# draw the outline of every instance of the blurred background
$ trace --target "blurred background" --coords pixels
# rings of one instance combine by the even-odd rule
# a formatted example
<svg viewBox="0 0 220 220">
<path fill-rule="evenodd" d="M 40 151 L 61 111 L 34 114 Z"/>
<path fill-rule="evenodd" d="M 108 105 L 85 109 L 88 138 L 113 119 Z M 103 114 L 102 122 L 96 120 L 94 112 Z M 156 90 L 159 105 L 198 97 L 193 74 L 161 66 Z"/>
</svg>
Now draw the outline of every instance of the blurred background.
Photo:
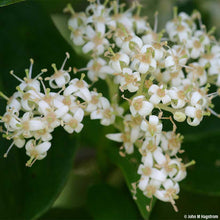
<svg viewBox="0 0 220 220">
<path fill-rule="evenodd" d="M 7 159 L 2 158 L 10 143 L 1 138 L 0 153 L 0 219 L 101 219 L 143 219 L 126 185 L 123 175 L 128 179 L 133 179 L 128 175 L 130 167 L 126 165 L 126 161 L 121 162 L 117 152 L 118 146 L 105 139 L 105 134 L 114 128 L 102 128 L 97 121 L 84 120 L 85 127 L 79 135 L 68 135 L 61 129 L 56 130 L 52 143 L 52 147 L 46 159 L 36 162 L 32 168 L 26 168 L 25 163 L 28 158 L 25 154 L 25 150 L 13 148 Z M 87 0 L 29 0 L 0 8 L 0 90 L 8 96 L 12 95 L 18 82 L 8 72 L 13 69 L 18 76 L 23 77 L 25 68 L 29 68 L 29 59 L 33 58 L 35 62 L 33 71 L 36 76 L 42 68 L 47 68 L 52 73 L 51 63 L 56 63 L 59 68 L 65 57 L 65 51 L 69 52 L 71 57 L 66 66 L 84 67 L 87 62 L 83 57 L 76 55 L 71 46 L 64 40 L 51 20 L 51 14 L 61 14 L 67 3 L 71 3 L 76 11 L 84 10 L 87 4 Z M 175 213 L 170 204 L 157 201 L 154 207 L 149 219 L 183 219 L 184 214 L 220 214 L 220 119 L 211 117 L 204 120 L 199 127 L 193 128 L 187 126 L 180 126 L 178 131 L 183 133 L 185 137 L 183 148 L 186 152 L 183 156 L 185 161 L 196 160 L 196 165 L 189 168 L 187 178 L 181 184 L 180 199 L 176 202 L 179 212 Z M 171 19 L 173 6 L 178 6 L 179 10 L 191 13 L 195 8 L 202 13 L 202 20 L 209 30 L 212 26 L 216 26 L 216 37 L 220 37 L 220 0 L 165 0 L 142 0 L 143 7 L 142 14 L 149 17 L 149 22 L 153 24 L 155 11 L 159 11 L 159 29 L 163 28 L 167 20 Z M 5 102 L 1 97 L 0 102 L 0 113 L 4 115 Z M 105 85 L 102 81 L 95 86 L 106 91 Z M 216 111 L 220 112 L 220 99 L 216 99 Z M 108 148 L 114 148 L 116 153 L 109 153 Z M 6 2 L 0 0 L 0 5 Z M 122 166 L 127 166 L 125 171 Z M 131 0 L 126 1 L 131 4 Z"/>
</svg>

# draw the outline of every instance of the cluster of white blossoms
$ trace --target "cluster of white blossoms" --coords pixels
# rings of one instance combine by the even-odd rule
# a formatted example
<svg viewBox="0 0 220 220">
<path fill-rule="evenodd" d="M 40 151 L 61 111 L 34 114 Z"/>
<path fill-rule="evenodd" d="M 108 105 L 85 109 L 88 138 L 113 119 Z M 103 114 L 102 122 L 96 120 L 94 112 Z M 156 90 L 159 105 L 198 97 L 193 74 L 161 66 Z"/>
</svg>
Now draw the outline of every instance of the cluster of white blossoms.
<svg viewBox="0 0 220 220">
<path fill-rule="evenodd" d="M 83 73 L 80 79 L 77 78 L 71 79 L 70 74 L 71 68 L 68 70 L 64 70 L 64 66 L 69 56 L 68 52 L 61 69 L 57 70 L 56 65 L 52 64 L 55 73 L 51 76 L 43 79 L 41 75 L 48 71 L 44 69 L 36 77 L 32 78 L 32 73 L 33 61 L 31 58 L 31 64 L 29 70 L 26 70 L 26 76 L 23 80 L 18 77 L 11 70 L 11 74 L 20 81 L 20 85 L 16 87 L 16 92 L 9 98 L 2 93 L 0 95 L 7 100 L 6 112 L 1 118 L 1 122 L 4 123 L 5 130 L 2 129 L 3 135 L 7 140 L 13 140 L 5 155 L 6 158 L 10 150 L 14 145 L 19 148 L 25 147 L 26 153 L 30 158 L 26 165 L 31 166 L 36 160 L 40 160 L 46 157 L 47 153 L 51 146 L 52 133 L 56 127 L 61 126 L 69 133 L 79 133 L 83 127 L 82 121 L 85 115 L 91 115 L 91 119 L 101 119 L 101 124 L 106 125 L 114 124 L 115 116 L 121 114 L 119 110 L 113 108 L 108 100 L 99 93 L 89 90 L 89 86 L 83 79 L 85 75 Z M 49 88 L 46 88 L 44 81 L 49 81 Z"/>
<path fill-rule="evenodd" d="M 43 159 L 51 145 L 52 133 L 56 127 L 61 126 L 69 133 L 80 132 L 83 127 L 82 120 L 85 115 L 90 115 L 90 119 L 100 119 L 100 123 L 105 126 L 114 125 L 120 132 L 106 135 L 108 139 L 123 143 L 119 153 L 124 156 L 138 150 L 142 156 L 141 163 L 137 171 L 140 176 L 137 186 L 147 198 L 155 197 L 166 202 L 170 202 L 176 211 L 175 201 L 178 197 L 179 189 L 179 182 L 185 178 L 187 166 L 192 165 L 194 161 L 184 164 L 179 155 L 184 151 L 180 149 L 183 136 L 175 132 L 177 128 L 175 122 L 186 122 L 193 127 L 199 125 L 205 115 L 213 114 L 219 116 L 213 110 L 212 99 L 219 95 L 220 77 L 220 46 L 212 35 L 212 31 L 207 32 L 198 12 L 189 15 L 175 11 L 173 20 L 167 22 L 165 31 L 157 32 L 157 18 L 156 14 L 154 29 L 147 23 L 146 18 L 140 16 L 141 6 L 136 2 L 127 10 L 116 1 L 102 3 L 92 1 L 84 12 L 76 13 L 70 5 L 64 10 L 72 15 L 68 22 L 73 44 L 81 47 L 83 53 L 90 58 L 86 67 L 81 69 L 74 68 L 74 72 L 86 72 L 88 78 L 92 81 L 91 86 L 84 81 L 85 73 L 79 78 L 71 79 L 70 69 L 65 72 L 64 67 L 68 55 L 59 71 L 53 63 L 55 73 L 51 76 L 44 79 L 49 81 L 50 88 L 46 88 L 42 76 L 45 70 L 33 79 L 31 75 L 33 60 L 27 75 L 23 80 L 18 78 L 21 82 L 13 96 L 9 99 L 2 94 L 8 101 L 7 110 L 1 119 L 6 129 L 4 136 L 13 141 L 9 149 L 14 145 L 21 148 L 25 145 L 26 151 L 30 158 L 26 165 L 31 166 L 35 160 Z M 104 97 L 94 89 L 89 89 L 99 79 L 106 81 L 109 89 L 109 99 Z M 168 131 L 163 126 L 163 120 L 169 120 L 173 127 L 172 131 Z M 216 91 L 209 94 L 211 84 Z"/>
<path fill-rule="evenodd" d="M 153 28 L 147 23 L 146 18 L 140 16 L 141 6 L 136 2 L 127 10 L 116 1 L 106 1 L 103 5 L 98 1 L 92 1 L 84 12 L 76 13 L 69 4 L 64 11 L 71 13 L 71 17 L 68 21 L 68 25 L 71 32 L 71 38 L 74 45 L 81 46 L 83 53 L 91 56 L 87 66 L 83 71 L 87 70 L 87 76 L 94 83 L 100 79 L 106 80 L 109 87 L 111 103 L 114 107 L 122 106 L 124 111 L 115 125 L 121 132 L 107 135 L 109 139 L 122 143 L 121 155 L 132 154 L 136 146 L 142 156 L 142 160 L 137 172 L 141 176 L 137 187 L 149 198 L 155 197 L 166 202 L 170 202 L 176 211 L 175 201 L 178 197 L 180 181 L 186 177 L 186 166 L 193 165 L 194 161 L 184 164 L 178 154 L 184 152 L 180 148 L 183 137 L 176 132 L 176 126 L 174 121 L 181 122 L 187 121 L 188 125 L 195 126 L 199 125 L 205 115 L 213 114 L 219 116 L 212 109 L 212 99 L 219 95 L 220 77 L 220 48 L 219 44 L 212 35 L 213 31 L 207 32 L 205 27 L 202 23 L 200 15 L 197 11 L 190 15 L 182 12 L 178 14 L 174 8 L 174 18 L 166 24 L 165 31 L 157 32 L 157 14 L 155 14 L 155 23 Z M 166 131 L 163 127 L 162 120 L 169 119 L 173 125 L 173 131 Z M 208 93 L 212 83 L 217 92 Z M 168 116 L 163 116 L 164 111 Z"/>
</svg>

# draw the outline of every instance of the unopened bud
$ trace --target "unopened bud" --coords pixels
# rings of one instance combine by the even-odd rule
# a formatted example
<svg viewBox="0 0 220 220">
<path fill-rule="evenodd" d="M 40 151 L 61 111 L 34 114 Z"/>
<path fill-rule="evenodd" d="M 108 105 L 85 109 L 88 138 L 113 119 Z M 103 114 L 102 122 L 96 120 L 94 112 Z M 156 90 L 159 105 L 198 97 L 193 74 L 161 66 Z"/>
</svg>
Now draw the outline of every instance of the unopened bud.
<svg viewBox="0 0 220 220">
<path fill-rule="evenodd" d="M 186 115 L 182 112 L 175 112 L 174 117 L 175 120 L 179 122 L 181 122 L 185 121 L 186 117 Z"/>
</svg>

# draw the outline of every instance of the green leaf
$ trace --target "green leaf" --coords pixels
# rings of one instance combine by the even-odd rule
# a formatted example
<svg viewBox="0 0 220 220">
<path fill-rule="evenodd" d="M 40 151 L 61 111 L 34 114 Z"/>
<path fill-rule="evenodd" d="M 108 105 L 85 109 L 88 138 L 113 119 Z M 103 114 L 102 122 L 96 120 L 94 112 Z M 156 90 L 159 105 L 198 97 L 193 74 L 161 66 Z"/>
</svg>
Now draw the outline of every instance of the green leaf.
<svg viewBox="0 0 220 220">
<path fill-rule="evenodd" d="M 62 36 L 69 44 L 69 45 L 73 47 L 73 43 L 70 39 L 71 32 L 68 28 L 68 17 L 64 15 L 57 14 L 53 14 L 52 16 L 51 14 L 51 18 L 54 24 Z"/>
<path fill-rule="evenodd" d="M 137 154 L 134 158 L 134 156 L 130 156 L 122 157 L 119 154 L 119 148 L 112 146 L 108 149 L 108 155 L 111 161 L 120 168 L 122 172 L 130 191 L 132 191 L 132 183 L 138 181 L 140 177 L 137 173 L 138 166 L 140 162 L 140 157 L 139 159 Z M 147 211 L 146 206 L 150 204 L 151 200 L 144 196 L 142 192 L 138 189 L 137 188 L 137 192 L 136 196 L 137 198 L 135 201 L 140 211 L 143 218 L 145 219 L 149 219 L 150 214 L 150 213 L 152 213 Z M 152 209 L 153 207 L 157 199 L 153 199 L 152 205 Z"/>
<path fill-rule="evenodd" d="M 129 196 L 129 194 L 118 189 L 110 186 L 106 184 L 98 184 L 91 187 L 88 192 L 88 208 L 92 216 L 95 220 L 101 220 L 106 219 L 104 220 L 110 219 L 108 220 L 115 219 L 119 220 L 130 219 L 138 219 L 139 215 L 137 214 L 139 214 L 134 204 Z"/>
<path fill-rule="evenodd" d="M 81 47 L 82 49 L 82 47 L 74 45 L 70 38 L 71 32 L 68 27 L 68 16 L 57 14 L 53 14 L 52 13 L 51 18 L 54 24 L 60 33 L 63 38 L 64 38 L 77 54 L 84 57 L 85 58 L 89 59 L 91 57 L 87 54 L 83 54 Z"/>
<path fill-rule="evenodd" d="M 88 213 L 88 211 L 86 209 L 82 208 L 67 209 L 61 208 L 53 208 L 50 210 L 44 215 L 39 219 L 42 220 L 54 220 L 54 219 L 59 220 L 63 220 L 78 219 L 76 220 L 82 219 L 87 220 L 92 219 Z"/>
<path fill-rule="evenodd" d="M 182 186 L 184 189 L 203 194 L 215 196 L 220 196 L 220 150 L 219 146 L 220 140 L 220 132 L 210 134 L 210 133 L 198 135 L 197 134 L 196 138 L 192 136 L 189 139 L 190 135 L 183 143 L 183 148 L 186 152 L 184 156 L 185 156 L 185 160 L 190 160 L 194 159 L 197 163 L 193 166 L 188 168 L 187 178 L 182 182 Z"/>
<path fill-rule="evenodd" d="M 8 6 L 8 5 L 16 3 L 23 1 L 25 0 L 0 0 L 0 7 Z"/>
<path fill-rule="evenodd" d="M 1 159 L 0 162 L 1 169 L 0 173 L 1 177 L 0 188 L 0 218 L 14 219 L 18 217 L 24 219 L 36 219 L 49 209 L 65 185 L 68 175 L 72 167 L 73 159 L 76 148 L 76 140 L 58 129 L 54 134 L 54 138 L 52 142 L 52 146 L 48 153 L 47 157 L 41 161 L 36 161 L 34 165 L 30 168 L 25 167 L 25 162 L 29 159 L 25 154 L 24 149 L 13 149 L 10 153 L 7 159 Z M 0 155 L 2 155 L 6 147 L 1 146 Z M 9 142 L 1 141 L 5 145 L 9 146 Z"/>
</svg>

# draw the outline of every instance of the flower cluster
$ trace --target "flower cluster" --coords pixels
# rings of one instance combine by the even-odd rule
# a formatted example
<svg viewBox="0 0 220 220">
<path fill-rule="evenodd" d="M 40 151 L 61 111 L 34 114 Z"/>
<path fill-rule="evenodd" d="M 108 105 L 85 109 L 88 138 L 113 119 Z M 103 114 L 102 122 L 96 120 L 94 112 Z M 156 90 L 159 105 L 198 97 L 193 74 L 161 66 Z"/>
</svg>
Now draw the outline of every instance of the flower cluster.
<svg viewBox="0 0 220 220">
<path fill-rule="evenodd" d="M 85 115 L 90 115 L 90 119 L 100 119 L 100 123 L 105 126 L 113 125 L 120 131 L 105 135 L 111 140 L 122 143 L 120 150 L 122 156 L 138 151 L 142 157 L 137 173 L 141 176 L 136 184 L 146 197 L 150 198 L 155 197 L 166 202 L 170 202 L 176 211 L 175 201 L 178 197 L 179 190 L 179 182 L 186 177 L 186 167 L 192 165 L 194 161 L 184 164 L 179 155 L 184 151 L 180 148 L 183 136 L 176 132 L 177 128 L 175 122 L 186 122 L 193 127 L 199 125 L 204 116 L 212 114 L 220 116 L 213 111 L 212 99 L 219 95 L 220 77 L 220 46 L 212 35 L 212 31 L 207 32 L 198 12 L 188 15 L 184 13 L 178 13 L 174 8 L 174 18 L 166 24 L 166 31 L 157 32 L 157 15 L 153 29 L 145 18 L 140 16 L 141 6 L 136 2 L 127 10 L 116 1 L 101 3 L 92 1 L 84 12 L 75 12 L 69 4 L 64 11 L 72 14 L 67 24 L 71 33 L 70 37 L 75 46 L 80 46 L 82 53 L 87 54 L 90 58 L 86 67 L 81 69 L 74 68 L 74 73 L 84 71 L 91 82 L 90 86 L 84 79 L 85 73 L 81 74 L 81 78 L 72 78 L 69 70 L 64 70 L 64 66 L 70 54 L 68 54 L 61 68 L 57 70 L 56 65 L 52 64 L 54 75 L 43 79 L 44 70 L 34 78 L 31 77 L 33 61 L 23 80 L 11 73 L 21 82 L 16 91 L 10 99 L 1 92 L 1 96 L 8 100 L 5 114 L 0 118 L 5 127 L 4 136 L 13 142 L 7 151 L 6 156 L 13 145 L 21 148 L 25 146 L 26 152 L 30 159 L 26 164 L 30 166 L 37 160 L 43 159 L 51 146 L 52 132 L 56 127 L 61 126 L 69 133 L 80 132 L 83 127 L 82 121 Z M 100 79 L 105 80 L 109 89 L 109 99 L 105 97 L 95 89 L 91 90 L 91 85 Z M 169 120 L 173 127 L 172 131 L 168 131 L 163 126 L 163 120 Z M 49 88 L 45 87 L 44 80 L 49 81 Z M 209 92 L 211 85 L 217 92 Z"/>
<path fill-rule="evenodd" d="M 91 119 L 101 119 L 101 124 L 108 125 L 114 123 L 115 117 L 119 112 L 111 106 L 109 101 L 99 93 L 89 90 L 89 86 L 83 79 L 85 75 L 83 73 L 80 79 L 76 78 L 71 80 L 70 74 L 71 68 L 68 70 L 64 70 L 64 66 L 69 56 L 68 52 L 61 69 L 57 70 L 56 65 L 52 64 L 54 71 L 53 75 L 44 79 L 40 76 L 48 71 L 44 69 L 36 77 L 32 78 L 32 73 L 33 61 L 31 58 L 31 64 L 29 70 L 26 70 L 26 77 L 23 79 L 18 78 L 11 70 L 11 74 L 20 81 L 20 85 L 16 87 L 17 91 L 9 98 L 2 93 L 1 94 L 7 101 L 6 112 L 1 118 L 1 122 L 4 123 L 5 131 L 2 128 L 3 136 L 8 139 L 13 141 L 4 156 L 7 157 L 10 150 L 14 145 L 19 148 L 25 147 L 26 153 L 30 158 L 26 165 L 31 166 L 37 160 L 44 159 L 51 146 L 52 133 L 56 127 L 61 126 L 69 133 L 79 133 L 83 127 L 82 121 L 85 115 L 91 115 Z M 50 87 L 47 89 L 43 80 L 49 81 Z M 51 91 L 57 89 L 60 91 Z"/>
<path fill-rule="evenodd" d="M 174 18 L 166 24 L 165 31 L 157 32 L 157 15 L 155 15 L 155 24 L 152 29 L 145 17 L 140 16 L 141 5 L 136 2 L 127 10 L 116 1 L 110 2 L 108 7 L 108 0 L 103 4 L 93 1 L 84 12 L 76 13 L 69 4 L 64 11 L 72 13 L 68 23 L 74 45 L 81 46 L 83 53 L 89 55 L 90 59 L 87 65 L 83 70 L 87 70 L 88 78 L 94 83 L 101 78 L 108 83 L 112 104 L 118 104 L 125 100 L 121 105 L 125 113 L 119 118 L 120 123 L 114 123 L 121 132 L 107 135 L 109 139 L 123 144 L 121 155 L 132 154 L 136 146 L 142 156 L 142 160 L 137 172 L 141 177 L 138 183 L 138 188 L 149 198 L 155 197 L 165 202 L 169 201 L 177 211 L 174 200 L 178 198 L 179 188 L 179 182 L 186 177 L 186 167 L 195 163 L 184 164 L 178 154 L 184 151 L 180 149 L 183 137 L 176 132 L 176 126 L 174 121 L 181 122 L 187 121 L 188 125 L 195 126 L 199 125 L 205 115 L 213 114 L 219 116 L 212 109 L 212 99 L 219 95 L 220 77 L 220 46 L 212 35 L 212 30 L 208 32 L 202 23 L 200 14 L 195 12 L 191 15 L 182 12 L 178 14 L 175 7 L 174 12 Z M 166 131 L 163 127 L 162 120 L 169 120 L 173 125 L 173 131 Z M 217 88 L 216 92 L 209 93 L 211 84 Z M 163 116 L 164 112 L 169 113 L 167 117 Z"/>
</svg>

